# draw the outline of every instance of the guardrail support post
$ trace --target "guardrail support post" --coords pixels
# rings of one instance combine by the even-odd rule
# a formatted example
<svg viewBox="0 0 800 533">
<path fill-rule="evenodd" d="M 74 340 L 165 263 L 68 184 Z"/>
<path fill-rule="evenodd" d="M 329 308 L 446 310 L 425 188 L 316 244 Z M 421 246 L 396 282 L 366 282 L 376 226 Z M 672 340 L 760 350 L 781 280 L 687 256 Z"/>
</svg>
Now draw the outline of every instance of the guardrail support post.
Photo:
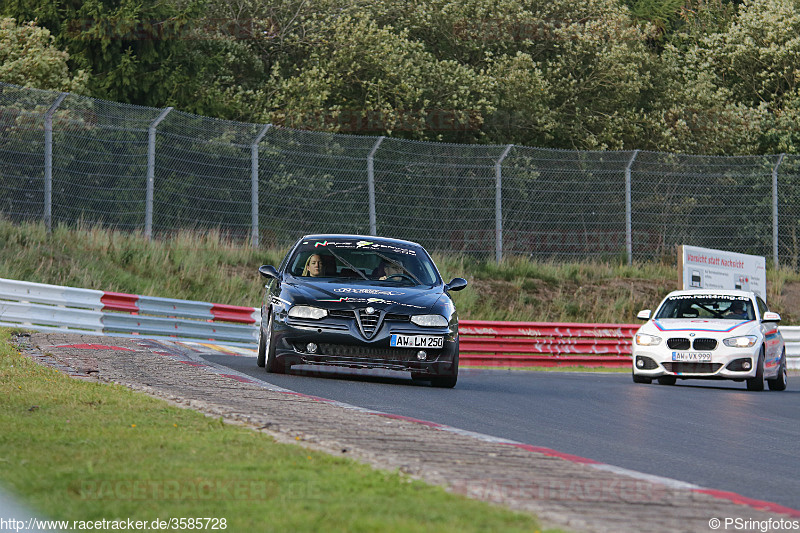
<svg viewBox="0 0 800 533">
<path fill-rule="evenodd" d="M 625 193 L 626 215 L 626 244 L 627 264 L 632 265 L 632 204 L 631 181 L 631 169 L 640 151 L 641 150 L 635 149 L 625 169 Z"/>
<path fill-rule="evenodd" d="M 155 151 L 156 129 L 159 123 L 164 120 L 173 107 L 166 107 L 161 113 L 150 125 L 148 131 L 148 159 L 146 189 L 145 224 L 145 236 L 148 240 L 152 239 L 152 228 L 153 212 L 154 190 L 155 157 Z"/>
<path fill-rule="evenodd" d="M 503 253 L 503 235 L 502 212 L 502 163 L 507 156 L 514 145 L 509 143 L 495 164 L 495 254 L 495 259 L 498 264 L 501 262 Z"/>
<path fill-rule="evenodd" d="M 373 236 L 377 236 L 376 205 L 375 194 L 374 167 L 374 156 L 385 137 L 381 136 L 376 141 L 368 155 L 367 160 L 368 193 L 369 209 L 369 234 Z"/>
<path fill-rule="evenodd" d="M 779 232 L 778 223 L 778 170 L 786 154 L 782 153 L 779 157 L 777 162 L 773 169 L 772 175 L 773 217 L 773 254 L 774 268 L 779 268 L 778 237 Z"/>
<path fill-rule="evenodd" d="M 45 138 L 45 147 L 44 192 L 44 219 L 46 230 L 48 234 L 52 232 L 52 153 L 53 137 L 52 119 L 53 115 L 62 102 L 69 93 L 61 93 L 45 114 L 44 128 Z"/>
<path fill-rule="evenodd" d="M 259 186 L 258 182 L 259 174 L 259 158 L 258 145 L 271 127 L 271 124 L 266 124 L 259 133 L 251 145 L 251 216 L 252 220 L 251 241 L 251 246 L 256 249 L 259 245 Z"/>
</svg>

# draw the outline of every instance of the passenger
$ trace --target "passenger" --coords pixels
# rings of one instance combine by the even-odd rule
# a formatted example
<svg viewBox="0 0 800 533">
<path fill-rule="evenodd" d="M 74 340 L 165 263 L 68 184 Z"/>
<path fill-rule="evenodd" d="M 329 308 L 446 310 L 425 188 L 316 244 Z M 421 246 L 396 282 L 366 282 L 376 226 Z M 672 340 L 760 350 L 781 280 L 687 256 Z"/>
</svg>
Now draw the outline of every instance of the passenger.
<svg viewBox="0 0 800 533">
<path fill-rule="evenodd" d="M 320 277 L 324 275 L 324 267 L 323 260 L 320 254 L 313 254 L 307 259 L 302 275 L 303 276 Z"/>
</svg>

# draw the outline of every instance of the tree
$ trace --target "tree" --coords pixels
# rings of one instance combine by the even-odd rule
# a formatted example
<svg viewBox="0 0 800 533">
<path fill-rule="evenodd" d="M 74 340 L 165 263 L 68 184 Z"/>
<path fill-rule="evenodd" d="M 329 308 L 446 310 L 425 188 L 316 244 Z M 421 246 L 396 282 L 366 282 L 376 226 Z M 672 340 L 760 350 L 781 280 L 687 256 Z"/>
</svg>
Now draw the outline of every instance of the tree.
<svg viewBox="0 0 800 533">
<path fill-rule="evenodd" d="M 12 18 L 2 18 L 0 22 L 0 81 L 30 87 L 80 93 L 84 91 L 87 80 L 86 71 L 79 71 L 73 75 L 68 68 L 69 55 L 66 51 L 60 50 L 54 44 L 55 40 L 47 29 L 38 27 L 34 21 L 19 25 Z"/>
</svg>

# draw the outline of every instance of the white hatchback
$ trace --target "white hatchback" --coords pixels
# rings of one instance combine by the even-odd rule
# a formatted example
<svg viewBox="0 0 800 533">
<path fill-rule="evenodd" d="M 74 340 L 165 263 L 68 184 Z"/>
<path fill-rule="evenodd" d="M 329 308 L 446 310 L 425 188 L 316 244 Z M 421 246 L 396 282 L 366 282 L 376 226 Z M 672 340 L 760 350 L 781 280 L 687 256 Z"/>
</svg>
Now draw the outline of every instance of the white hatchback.
<svg viewBox="0 0 800 533">
<path fill-rule="evenodd" d="M 746 382 L 748 390 L 763 390 L 765 379 L 771 390 L 784 390 L 788 384 L 784 341 L 778 327 L 780 315 L 770 311 L 762 299 L 751 291 L 695 289 L 670 292 L 660 304 L 654 314 L 649 310 L 640 311 L 637 318 L 648 321 L 634 335 L 632 350 L 632 367 L 633 381 L 637 383 L 651 383 L 654 378 L 661 384 L 672 385 L 679 379 L 726 379 Z"/>
</svg>

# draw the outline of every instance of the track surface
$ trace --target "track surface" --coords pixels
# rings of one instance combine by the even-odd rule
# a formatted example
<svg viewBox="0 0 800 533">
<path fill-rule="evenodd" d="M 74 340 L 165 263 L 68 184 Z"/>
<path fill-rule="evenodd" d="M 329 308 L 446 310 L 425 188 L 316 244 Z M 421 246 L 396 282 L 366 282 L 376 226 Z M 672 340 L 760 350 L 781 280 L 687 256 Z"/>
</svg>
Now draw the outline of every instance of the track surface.
<svg viewBox="0 0 800 533">
<path fill-rule="evenodd" d="M 379 411 L 421 419 L 572 454 L 632 470 L 680 480 L 707 488 L 728 491 L 800 510 L 800 377 L 790 376 L 789 388 L 782 392 L 747 392 L 743 383 L 706 381 L 680 381 L 674 386 L 632 384 L 629 374 L 546 372 L 462 369 L 456 389 L 437 389 L 413 383 L 406 373 L 295 366 L 289 375 L 268 374 L 255 365 L 255 358 L 205 353 L 202 358 L 287 389 Z"/>
</svg>

